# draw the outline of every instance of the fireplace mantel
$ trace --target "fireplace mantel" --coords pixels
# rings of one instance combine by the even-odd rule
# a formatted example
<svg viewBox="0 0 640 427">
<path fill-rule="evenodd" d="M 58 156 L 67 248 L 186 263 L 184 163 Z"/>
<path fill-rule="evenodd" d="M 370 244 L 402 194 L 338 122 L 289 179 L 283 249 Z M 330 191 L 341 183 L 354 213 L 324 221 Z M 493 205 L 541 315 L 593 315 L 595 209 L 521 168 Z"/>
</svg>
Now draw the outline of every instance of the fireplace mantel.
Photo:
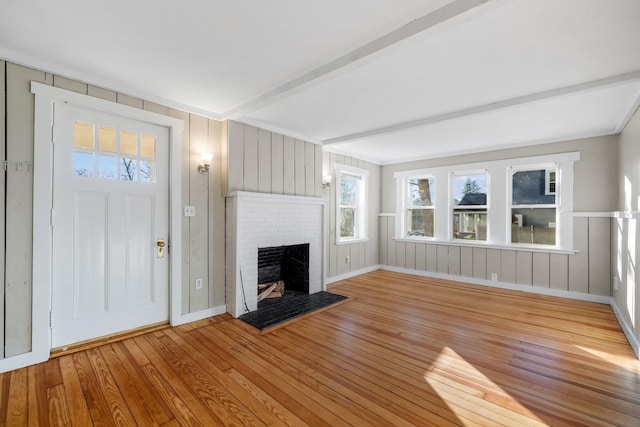
<svg viewBox="0 0 640 427">
<path fill-rule="evenodd" d="M 326 289 L 325 284 L 324 269 L 325 204 L 323 198 L 246 192 L 233 192 L 226 199 L 226 304 L 228 312 L 235 317 L 257 309 L 257 268 L 258 248 L 263 247 L 309 244 L 309 293 L 315 293 Z"/>
</svg>

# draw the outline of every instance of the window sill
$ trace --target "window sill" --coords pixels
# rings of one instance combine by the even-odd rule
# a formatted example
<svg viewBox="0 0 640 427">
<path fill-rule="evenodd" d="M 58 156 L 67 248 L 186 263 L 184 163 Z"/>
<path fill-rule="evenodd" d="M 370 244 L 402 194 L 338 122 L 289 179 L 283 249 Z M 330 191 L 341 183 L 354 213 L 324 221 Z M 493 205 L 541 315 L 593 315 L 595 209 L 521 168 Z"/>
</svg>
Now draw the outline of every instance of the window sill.
<svg viewBox="0 0 640 427">
<path fill-rule="evenodd" d="M 363 239 L 353 239 L 345 240 L 345 239 L 337 241 L 335 243 L 336 246 L 346 245 L 358 243 L 365 243 L 369 241 L 368 237 Z"/>
<path fill-rule="evenodd" d="M 413 243 L 435 244 L 440 245 L 466 247 L 477 247 L 491 249 L 518 251 L 522 251 L 542 253 L 566 254 L 570 255 L 578 253 L 579 251 L 572 249 L 564 249 L 540 245 L 541 246 L 517 245 L 503 245 L 488 243 L 480 241 L 468 242 L 450 241 L 433 239 L 415 238 L 399 238 L 395 237 L 392 239 L 398 242 Z"/>
</svg>

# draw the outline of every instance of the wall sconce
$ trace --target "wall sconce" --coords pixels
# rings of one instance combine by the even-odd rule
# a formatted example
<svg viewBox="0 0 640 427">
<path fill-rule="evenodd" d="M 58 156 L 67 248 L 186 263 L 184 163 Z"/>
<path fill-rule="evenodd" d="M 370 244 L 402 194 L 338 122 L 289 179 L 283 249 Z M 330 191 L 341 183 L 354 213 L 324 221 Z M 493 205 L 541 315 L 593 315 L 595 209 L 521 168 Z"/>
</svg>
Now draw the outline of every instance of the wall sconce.
<svg viewBox="0 0 640 427">
<path fill-rule="evenodd" d="M 322 188 L 324 189 L 330 186 L 332 179 L 332 175 L 328 174 L 330 175 L 324 175 L 322 179 Z"/>
<path fill-rule="evenodd" d="M 213 154 L 206 152 L 202 152 L 201 155 L 202 163 L 198 165 L 197 169 L 199 173 L 203 174 L 207 174 L 209 171 L 210 166 L 213 155 Z"/>
</svg>

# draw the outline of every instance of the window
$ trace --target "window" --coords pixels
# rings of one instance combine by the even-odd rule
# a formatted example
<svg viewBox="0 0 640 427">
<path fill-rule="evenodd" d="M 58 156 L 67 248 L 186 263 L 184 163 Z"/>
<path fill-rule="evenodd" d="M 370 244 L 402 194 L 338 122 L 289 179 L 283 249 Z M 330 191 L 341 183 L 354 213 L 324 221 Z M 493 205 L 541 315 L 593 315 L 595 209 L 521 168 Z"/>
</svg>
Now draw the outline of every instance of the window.
<svg viewBox="0 0 640 427">
<path fill-rule="evenodd" d="M 545 169 L 512 169 L 511 186 L 511 242 L 520 244 L 543 245 L 555 246 L 556 242 L 557 205 L 556 184 L 556 168 L 547 168 Z"/>
<path fill-rule="evenodd" d="M 574 162 L 580 159 L 580 152 L 570 152 L 537 156 L 401 171 L 394 172 L 396 183 L 395 240 L 425 240 L 461 245 L 481 245 L 502 248 L 512 247 L 554 251 L 573 251 L 573 176 Z"/>
<path fill-rule="evenodd" d="M 452 216 L 453 234 L 453 239 L 476 240 L 487 241 L 487 224 L 488 174 L 484 172 L 482 173 L 470 173 L 460 174 L 454 173 L 452 180 L 452 186 L 453 192 L 452 196 L 453 212 Z"/>
<path fill-rule="evenodd" d="M 368 171 L 350 166 L 336 164 L 336 234 L 336 243 L 350 243 L 366 239 L 366 195 Z"/>
</svg>

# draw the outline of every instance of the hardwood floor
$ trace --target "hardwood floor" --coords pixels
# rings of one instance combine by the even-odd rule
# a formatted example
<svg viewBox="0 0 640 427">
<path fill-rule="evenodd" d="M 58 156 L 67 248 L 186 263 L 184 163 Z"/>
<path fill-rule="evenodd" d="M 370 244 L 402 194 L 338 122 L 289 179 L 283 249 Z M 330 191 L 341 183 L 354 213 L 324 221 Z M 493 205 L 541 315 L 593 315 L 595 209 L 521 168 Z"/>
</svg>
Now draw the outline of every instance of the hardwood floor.
<svg viewBox="0 0 640 427">
<path fill-rule="evenodd" d="M 225 315 L 174 328 L 169 328 L 52 359 L 45 363 L 0 375 L 0 424 L 11 426 L 36 425 L 108 426 L 115 425 L 245 425 L 336 426 L 343 425 L 444 426 L 463 425 L 640 426 L 640 367 L 609 306 L 508 291 L 380 271 L 337 283 L 330 291 L 351 297 L 348 302 L 265 334 Z"/>
</svg>

